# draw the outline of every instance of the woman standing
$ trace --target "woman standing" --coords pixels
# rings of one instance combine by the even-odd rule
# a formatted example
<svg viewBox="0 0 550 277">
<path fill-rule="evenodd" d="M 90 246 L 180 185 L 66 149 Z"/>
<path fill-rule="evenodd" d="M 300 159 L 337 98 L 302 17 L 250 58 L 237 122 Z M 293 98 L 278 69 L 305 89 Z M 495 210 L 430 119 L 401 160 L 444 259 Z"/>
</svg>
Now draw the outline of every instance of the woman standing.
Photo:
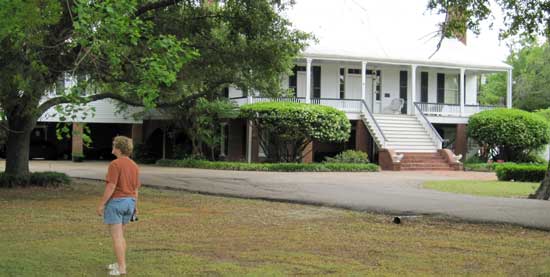
<svg viewBox="0 0 550 277">
<path fill-rule="evenodd" d="M 138 190 L 141 185 L 139 177 L 139 169 L 136 163 L 130 158 L 133 148 L 132 140 L 124 136 L 116 136 L 113 141 L 112 152 L 117 158 L 109 164 L 108 172 L 106 178 L 106 187 L 102 198 L 97 208 L 97 214 L 104 217 L 104 221 L 109 227 L 117 260 L 117 263 L 107 265 L 110 270 L 110 275 L 122 275 L 127 273 L 125 258 L 126 248 L 126 242 L 124 236 L 124 227 L 130 220 L 133 215 L 137 213 Z"/>
</svg>

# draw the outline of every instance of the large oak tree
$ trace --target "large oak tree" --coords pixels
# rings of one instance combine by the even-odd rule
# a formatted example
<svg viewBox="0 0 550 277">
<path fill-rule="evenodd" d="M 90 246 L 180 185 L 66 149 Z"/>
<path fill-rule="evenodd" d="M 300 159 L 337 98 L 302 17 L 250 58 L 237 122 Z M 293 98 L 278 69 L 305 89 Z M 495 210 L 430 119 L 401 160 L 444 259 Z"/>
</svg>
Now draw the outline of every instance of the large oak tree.
<svg viewBox="0 0 550 277">
<path fill-rule="evenodd" d="M 289 52 L 298 52 L 304 36 L 290 31 L 290 25 L 276 13 L 290 4 L 283 0 L 225 0 L 107 0 L 101 1 L 79 0 L 15 0 L 0 2 L 0 106 L 4 123 L 3 128 L 8 131 L 7 146 L 6 174 L 21 176 L 29 173 L 28 161 L 30 133 L 43 113 L 53 107 L 67 107 L 56 109 L 59 113 L 69 116 L 87 103 L 108 98 L 115 99 L 127 104 L 150 108 L 179 106 L 202 96 L 196 88 L 205 85 L 200 82 L 182 82 L 185 76 L 201 73 L 190 67 L 184 69 L 184 65 L 204 54 L 208 41 L 199 50 L 190 38 L 204 34 L 207 38 L 214 29 L 194 23 L 217 17 L 225 18 L 226 28 L 222 30 L 241 43 L 251 43 L 270 35 L 268 31 L 260 36 L 254 32 L 258 26 L 278 27 L 274 32 L 286 32 L 293 43 Z M 60 89 L 59 80 L 67 76 L 80 80 L 77 85 L 69 89 Z M 253 59 L 261 59 L 269 51 L 261 44 L 256 52 L 248 53 Z M 250 76 L 269 75 L 270 71 L 256 72 L 252 69 L 245 72 Z M 219 85 L 233 81 L 233 78 L 220 78 Z M 204 63 L 194 66 L 199 69 L 208 67 L 213 64 Z M 232 9 L 227 13 L 213 13 L 208 11 Z M 278 61 L 276 53 L 268 61 Z M 278 48 L 272 47 L 271 51 L 277 52 Z M 282 64 L 286 64 L 288 60 L 284 58 Z M 251 78 L 240 78 L 250 82 Z M 222 63 L 224 55 L 219 55 Z"/>
</svg>

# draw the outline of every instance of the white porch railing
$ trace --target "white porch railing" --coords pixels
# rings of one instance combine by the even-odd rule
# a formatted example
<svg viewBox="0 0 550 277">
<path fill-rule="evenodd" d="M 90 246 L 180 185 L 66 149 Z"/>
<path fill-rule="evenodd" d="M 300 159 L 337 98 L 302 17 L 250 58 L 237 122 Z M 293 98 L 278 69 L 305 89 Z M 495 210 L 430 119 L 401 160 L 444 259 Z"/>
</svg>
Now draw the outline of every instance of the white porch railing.
<svg viewBox="0 0 550 277">
<path fill-rule="evenodd" d="M 442 138 L 434 127 L 432 123 L 426 118 L 420 107 L 420 103 L 414 103 L 415 115 L 416 117 L 424 128 L 426 130 L 437 147 L 437 149 L 442 149 L 443 143 L 443 138 Z"/>
<path fill-rule="evenodd" d="M 332 107 L 345 112 L 361 112 L 361 100 L 351 99 L 341 99 L 321 98 L 312 98 L 311 101 L 312 104 L 317 104 Z"/>
<path fill-rule="evenodd" d="M 462 115 L 461 112 L 460 105 L 454 104 L 432 103 L 424 103 L 418 102 L 414 105 L 418 105 L 418 109 L 425 115 L 432 116 L 460 116 L 467 117 L 482 111 L 495 109 L 498 108 L 503 108 L 503 106 L 493 106 L 471 105 L 464 105 L 464 112 Z"/>
<path fill-rule="evenodd" d="M 310 103 L 320 105 L 329 106 L 345 112 L 361 112 L 361 100 L 357 99 L 343 99 L 321 98 L 312 98 Z M 264 102 L 287 102 L 302 103 L 306 103 L 306 98 L 286 97 L 273 98 L 263 97 L 253 97 L 249 97 L 231 98 L 231 100 L 240 106 L 246 104 L 250 104 Z"/>
<path fill-rule="evenodd" d="M 230 100 L 234 102 L 238 105 L 241 106 L 245 104 L 250 104 L 264 102 L 288 102 L 301 103 L 305 103 L 306 99 L 305 98 L 293 97 L 279 97 L 275 98 L 263 97 L 249 96 L 251 97 L 245 97 L 231 98 Z"/>
</svg>

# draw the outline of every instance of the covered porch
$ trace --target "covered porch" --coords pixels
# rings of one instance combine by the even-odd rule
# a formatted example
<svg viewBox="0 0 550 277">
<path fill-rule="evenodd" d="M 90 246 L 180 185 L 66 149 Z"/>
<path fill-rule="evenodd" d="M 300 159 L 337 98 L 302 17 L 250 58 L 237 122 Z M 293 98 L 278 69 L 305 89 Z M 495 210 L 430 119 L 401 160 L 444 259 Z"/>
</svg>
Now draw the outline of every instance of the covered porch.
<svg viewBox="0 0 550 277">
<path fill-rule="evenodd" d="M 284 101 L 317 104 L 334 107 L 349 114 L 361 113 L 364 104 L 373 114 L 405 114 L 412 115 L 419 112 L 430 117 L 459 117 L 466 118 L 478 112 L 500 107 L 480 105 L 477 98 L 479 77 L 483 74 L 499 72 L 505 72 L 508 77 L 508 87 L 506 105 L 501 107 L 511 107 L 511 68 L 485 68 L 452 66 L 443 64 L 431 65 L 416 63 L 359 60 L 351 60 L 339 58 L 318 58 L 310 57 L 297 60 L 292 75 L 283 77 L 281 86 L 290 92 L 291 96 L 273 99 L 264 97 L 259 93 L 245 97 L 240 91 L 233 89 L 229 94 L 232 99 L 239 104 L 273 101 Z"/>
</svg>

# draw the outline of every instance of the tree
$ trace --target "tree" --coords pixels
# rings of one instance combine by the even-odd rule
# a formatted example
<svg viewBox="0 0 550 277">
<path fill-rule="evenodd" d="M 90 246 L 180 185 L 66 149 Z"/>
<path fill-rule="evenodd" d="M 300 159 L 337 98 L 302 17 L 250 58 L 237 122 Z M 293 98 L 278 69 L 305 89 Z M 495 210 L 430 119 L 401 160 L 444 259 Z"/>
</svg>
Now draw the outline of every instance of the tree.
<svg viewBox="0 0 550 277">
<path fill-rule="evenodd" d="M 550 90 L 547 89 L 547 83 L 550 82 L 550 68 L 548 64 L 550 61 L 550 46 L 546 43 L 539 45 L 535 43 L 523 43 L 521 49 L 512 52 L 506 61 L 514 67 L 513 76 L 514 83 L 513 88 L 513 105 L 517 108 L 530 111 L 550 107 Z M 506 76 L 501 73 L 488 75 L 487 84 L 480 86 L 480 94 L 479 101 L 483 104 L 502 104 L 506 96 Z"/>
<path fill-rule="evenodd" d="M 0 105 L 8 130 L 7 147 L 6 174 L 18 176 L 29 175 L 28 163 L 30 134 L 40 116 L 50 108 L 64 103 L 71 104 L 62 108 L 59 112 L 75 111 L 85 103 L 107 98 L 112 98 L 138 105 L 153 106 L 161 88 L 172 85 L 181 66 L 196 53 L 181 40 L 172 35 L 155 33 L 147 16 L 162 8 L 177 7 L 179 1 L 162 1 L 153 3 L 140 1 L 88 1 L 33 0 L 29 1 L 3 1 L 0 5 Z M 83 77 L 77 85 L 70 89 L 56 89 L 59 80 L 67 75 Z M 93 87 L 98 93 L 85 93 Z"/>
<path fill-rule="evenodd" d="M 505 15 L 505 29 L 501 31 L 501 38 L 507 38 L 519 35 L 531 41 L 535 40 L 538 34 L 550 39 L 550 6 L 547 1 L 533 0 L 525 0 L 521 1 L 511 0 L 501 0 L 497 2 L 503 10 Z M 464 34 L 467 29 L 474 31 L 474 33 L 479 33 L 480 22 L 488 18 L 491 13 L 490 4 L 490 0 L 429 0 L 428 4 L 428 8 L 446 15 L 446 20 L 440 24 L 439 32 L 441 39 L 457 36 L 455 34 Z M 547 199 L 550 192 L 550 161 L 546 177 L 533 197 L 540 199 Z M 458 13 L 461 16 L 451 16 Z"/>
<path fill-rule="evenodd" d="M 318 105 L 298 103 L 282 102 L 266 102 L 262 103 L 250 104 L 241 107 L 241 117 L 252 121 L 254 125 L 258 128 L 258 134 L 260 147 L 265 151 L 269 161 L 276 162 L 293 162 L 302 161 L 304 150 L 313 140 L 323 142 L 342 142 L 348 139 L 350 134 L 351 126 L 349 121 L 344 113 L 331 107 Z"/>
<path fill-rule="evenodd" d="M 468 135 L 475 140 L 482 146 L 488 149 L 498 149 L 498 158 L 510 161 L 516 161 L 520 162 L 531 154 L 532 151 L 536 151 L 550 142 L 550 126 L 544 119 L 537 115 L 525 111 L 513 109 L 496 109 L 479 113 L 470 117 L 468 124 Z"/>
<path fill-rule="evenodd" d="M 246 94 L 253 91 L 261 92 L 265 96 L 279 96 L 285 93 L 281 86 L 281 75 L 290 74 L 296 58 L 304 47 L 309 35 L 291 28 L 291 23 L 278 13 L 287 6 L 285 4 L 274 10 L 271 1 L 250 1 L 246 6 L 237 1 L 226 1 L 221 5 L 213 4 L 181 10 L 168 10 L 158 15 L 154 20 L 158 29 L 186 39 L 201 55 L 185 64 L 182 69 L 183 74 L 178 78 L 179 90 L 185 94 L 194 94 L 200 97 L 183 105 L 167 110 L 175 119 L 176 125 L 182 128 L 193 143 L 193 154 L 202 155 L 203 150 L 201 146 L 204 142 L 211 149 L 216 148 L 219 141 L 219 117 L 220 113 L 227 114 L 231 106 L 219 99 L 229 86 L 237 87 Z"/>
<path fill-rule="evenodd" d="M 215 150 L 220 147 L 221 139 L 221 127 L 220 122 L 227 119 L 237 117 L 239 113 L 238 109 L 235 104 L 225 99 L 221 99 L 209 100 L 205 98 L 200 98 L 195 101 L 195 105 L 191 106 L 187 111 L 182 112 L 180 108 L 175 108 L 171 113 L 174 117 L 174 125 L 183 129 L 185 133 L 190 140 L 192 145 L 192 155 L 204 157 L 205 155 L 203 145 L 207 146 L 210 151 L 210 156 L 213 161 L 215 158 Z"/>
<path fill-rule="evenodd" d="M 51 107 L 57 107 L 57 112 L 70 119 L 74 119 L 76 110 L 84 109 L 86 103 L 107 98 L 115 99 L 127 104 L 149 108 L 183 106 L 200 97 L 203 90 L 195 90 L 202 85 L 181 82 L 182 77 L 193 74 L 190 69 L 184 71 L 183 66 L 200 54 L 187 37 L 185 26 L 192 25 L 199 28 L 193 33 L 198 36 L 213 30 L 189 23 L 213 16 L 232 16 L 233 23 L 227 26 L 226 32 L 246 43 L 249 35 L 245 30 L 255 28 L 249 19 L 260 18 L 255 23 L 262 24 L 269 20 L 281 20 L 277 17 L 262 16 L 261 10 L 283 9 L 289 4 L 284 0 L 228 1 L 160 0 L 156 1 L 136 0 L 116 0 L 98 1 L 76 0 L 71 1 L 55 0 L 31 0 L 27 1 L 1 1 L 0 6 L 0 104 L 8 130 L 6 174 L 21 176 L 29 174 L 28 159 L 30 134 L 40 116 Z M 78 85 L 68 89 L 59 89 L 58 81 L 66 75 L 79 79 Z M 233 14 L 212 15 L 199 12 L 224 7 L 233 9 Z M 184 19 L 173 21 L 180 15 L 186 15 Z M 251 75 L 258 74 L 251 69 L 247 74 Z"/>
<path fill-rule="evenodd" d="M 504 105 L 506 98 L 506 93 L 507 89 L 506 84 L 506 75 L 501 73 L 495 73 L 487 75 L 485 84 L 481 84 L 478 98 L 479 104 L 484 105 Z M 515 105 L 515 102 L 512 103 Z"/>
</svg>

